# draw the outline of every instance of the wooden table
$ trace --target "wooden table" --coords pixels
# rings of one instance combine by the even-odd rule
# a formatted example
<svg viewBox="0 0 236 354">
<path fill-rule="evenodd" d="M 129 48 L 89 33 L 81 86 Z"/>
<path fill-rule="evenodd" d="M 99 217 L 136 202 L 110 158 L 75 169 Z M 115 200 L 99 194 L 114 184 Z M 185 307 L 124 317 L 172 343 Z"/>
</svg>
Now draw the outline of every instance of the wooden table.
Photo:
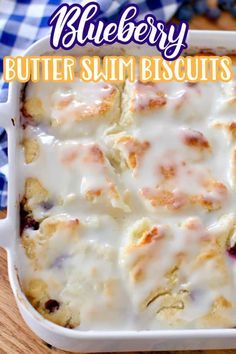
<svg viewBox="0 0 236 354">
<path fill-rule="evenodd" d="M 26 325 L 19 314 L 17 307 L 8 282 L 6 255 L 5 251 L 1 249 L 0 252 L 0 282 L 1 286 L 0 295 L 0 354 L 56 354 L 56 353 L 60 354 L 67 353 L 51 347 L 36 337 Z M 194 29 L 231 30 L 236 30 L 236 21 L 230 15 L 225 13 L 217 22 L 213 22 L 201 17 L 196 17 L 190 22 L 190 27 Z M 222 353 L 231 354 L 236 354 L 236 350 L 223 350 L 221 351 L 191 351 L 190 354 L 200 354 L 198 353 L 207 354 L 224 354 Z M 4 217 L 5 213 L 0 211 L 0 217 Z M 180 353 L 186 354 L 189 352 L 178 352 Z M 166 354 L 171 352 L 162 352 Z M 177 352 L 172 352 L 176 354 Z"/>
</svg>

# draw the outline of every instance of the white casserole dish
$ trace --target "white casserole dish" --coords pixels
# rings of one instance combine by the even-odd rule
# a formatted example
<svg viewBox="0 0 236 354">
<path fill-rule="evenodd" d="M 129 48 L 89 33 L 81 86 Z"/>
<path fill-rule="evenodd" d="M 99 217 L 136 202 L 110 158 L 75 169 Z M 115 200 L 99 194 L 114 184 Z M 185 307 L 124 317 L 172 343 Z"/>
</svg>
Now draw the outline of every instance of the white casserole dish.
<svg viewBox="0 0 236 354">
<path fill-rule="evenodd" d="M 8 134 L 9 158 L 8 214 L 6 219 L 0 221 L 0 245 L 6 249 L 8 254 L 8 268 L 10 283 L 20 311 L 27 324 L 42 339 L 55 347 L 66 350 L 78 352 L 130 351 L 157 350 L 218 349 L 236 348 L 236 329 L 216 329 L 144 331 L 90 331 L 84 332 L 60 327 L 44 319 L 30 304 L 21 290 L 17 274 L 17 265 L 16 241 L 19 236 L 19 213 L 18 209 L 19 201 L 19 185 L 18 180 L 19 174 L 17 166 L 18 159 L 20 100 L 22 85 L 16 82 L 10 83 L 8 102 L 0 105 L 0 125 L 6 129 Z M 235 53 L 236 32 L 191 31 L 188 40 L 189 48 L 197 48 L 213 50 L 217 53 L 228 52 Z M 77 48 L 69 54 L 79 55 L 92 54 L 96 51 L 96 55 L 113 54 L 124 54 L 124 48 L 117 46 L 98 48 Z M 29 56 L 36 55 L 42 55 L 51 51 L 48 37 L 39 41 L 27 50 L 25 55 Z M 127 54 L 146 55 L 156 55 L 155 48 L 147 47 L 138 48 L 134 46 L 125 47 Z"/>
</svg>

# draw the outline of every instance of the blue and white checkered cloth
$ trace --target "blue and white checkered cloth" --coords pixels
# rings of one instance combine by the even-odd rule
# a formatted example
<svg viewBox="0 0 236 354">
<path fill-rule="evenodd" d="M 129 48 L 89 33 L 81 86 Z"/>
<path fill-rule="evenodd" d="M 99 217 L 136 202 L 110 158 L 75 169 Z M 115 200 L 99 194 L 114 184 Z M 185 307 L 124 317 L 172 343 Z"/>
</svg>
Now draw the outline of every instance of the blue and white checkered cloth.
<svg viewBox="0 0 236 354">
<path fill-rule="evenodd" d="M 11 55 L 15 56 L 20 55 L 35 41 L 49 33 L 48 21 L 49 17 L 62 2 L 73 3 L 77 1 L 43 0 L 0 0 L 0 77 L 2 76 L 3 66 L 3 57 L 7 55 Z M 123 6 L 129 3 L 134 3 L 138 5 L 142 16 L 146 13 L 153 13 L 158 19 L 166 21 L 170 19 L 176 11 L 178 7 L 184 0 L 106 0 L 96 0 L 100 5 L 102 12 L 102 17 L 106 19 L 113 18 L 119 14 Z M 7 181 L 5 176 L 2 172 L 7 169 L 2 167 L 7 164 L 7 139 L 6 134 L 0 127 L 0 208 L 6 207 L 7 199 Z M 0 102 L 7 101 L 7 91 L 8 85 L 0 81 Z M 90 2 L 87 0 L 78 0 L 77 2 L 84 4 Z"/>
</svg>

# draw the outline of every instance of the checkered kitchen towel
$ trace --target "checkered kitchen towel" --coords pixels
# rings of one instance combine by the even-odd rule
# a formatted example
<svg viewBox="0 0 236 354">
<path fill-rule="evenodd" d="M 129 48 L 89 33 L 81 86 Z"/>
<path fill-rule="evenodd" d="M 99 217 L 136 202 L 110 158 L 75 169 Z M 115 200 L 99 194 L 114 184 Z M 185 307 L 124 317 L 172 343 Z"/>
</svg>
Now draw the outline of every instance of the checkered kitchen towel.
<svg viewBox="0 0 236 354">
<path fill-rule="evenodd" d="M 2 76 L 3 66 L 3 57 L 7 55 L 21 55 L 25 48 L 28 48 L 32 43 L 45 35 L 49 33 L 48 20 L 51 14 L 55 11 L 59 4 L 63 2 L 72 3 L 77 2 L 71 0 L 67 1 L 53 0 L 0 0 L 0 77 Z M 96 0 L 100 5 L 102 12 L 102 17 L 108 19 L 113 18 L 118 15 L 122 7 L 128 3 L 134 3 L 138 5 L 142 16 L 146 13 L 152 13 L 159 19 L 166 21 L 173 15 L 183 0 L 107 0 Z M 7 140 L 5 132 L 0 127 L 0 208 L 6 207 L 7 195 L 7 183 L 5 175 L 1 173 L 7 169 L 2 167 L 7 164 Z M 7 101 L 7 84 L 0 82 L 0 102 Z M 79 3 L 88 3 L 88 0 L 78 0 Z"/>
</svg>

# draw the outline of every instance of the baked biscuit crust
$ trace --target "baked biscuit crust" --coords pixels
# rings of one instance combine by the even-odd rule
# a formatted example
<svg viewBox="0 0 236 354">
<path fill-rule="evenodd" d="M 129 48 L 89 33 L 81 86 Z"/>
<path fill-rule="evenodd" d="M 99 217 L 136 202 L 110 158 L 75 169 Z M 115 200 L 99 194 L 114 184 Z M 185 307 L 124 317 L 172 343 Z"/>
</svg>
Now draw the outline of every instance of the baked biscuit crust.
<svg viewBox="0 0 236 354">
<path fill-rule="evenodd" d="M 23 290 L 33 307 L 45 318 L 61 326 L 81 330 L 104 330 L 117 329 L 140 330 L 178 328 L 235 328 L 236 308 L 235 288 L 236 284 L 236 225 L 235 206 L 236 164 L 235 141 L 235 81 L 228 83 L 142 83 L 138 80 L 134 83 L 125 82 L 124 87 L 103 83 L 80 83 L 77 76 L 72 84 L 39 83 L 27 85 L 22 106 L 22 119 L 21 162 L 23 170 L 21 201 L 21 235 L 19 246 L 23 261 L 20 278 Z"/>
<path fill-rule="evenodd" d="M 25 95 L 22 107 L 22 121 L 24 126 L 29 125 L 44 126 L 57 136 L 65 138 L 71 138 L 87 135 L 95 132 L 102 127 L 107 127 L 114 122 L 118 121 L 120 113 L 120 92 L 119 88 L 113 85 L 102 82 L 94 83 L 81 83 L 77 77 L 74 82 L 70 84 L 64 84 L 64 87 L 56 83 L 28 83 L 25 91 Z"/>
</svg>

